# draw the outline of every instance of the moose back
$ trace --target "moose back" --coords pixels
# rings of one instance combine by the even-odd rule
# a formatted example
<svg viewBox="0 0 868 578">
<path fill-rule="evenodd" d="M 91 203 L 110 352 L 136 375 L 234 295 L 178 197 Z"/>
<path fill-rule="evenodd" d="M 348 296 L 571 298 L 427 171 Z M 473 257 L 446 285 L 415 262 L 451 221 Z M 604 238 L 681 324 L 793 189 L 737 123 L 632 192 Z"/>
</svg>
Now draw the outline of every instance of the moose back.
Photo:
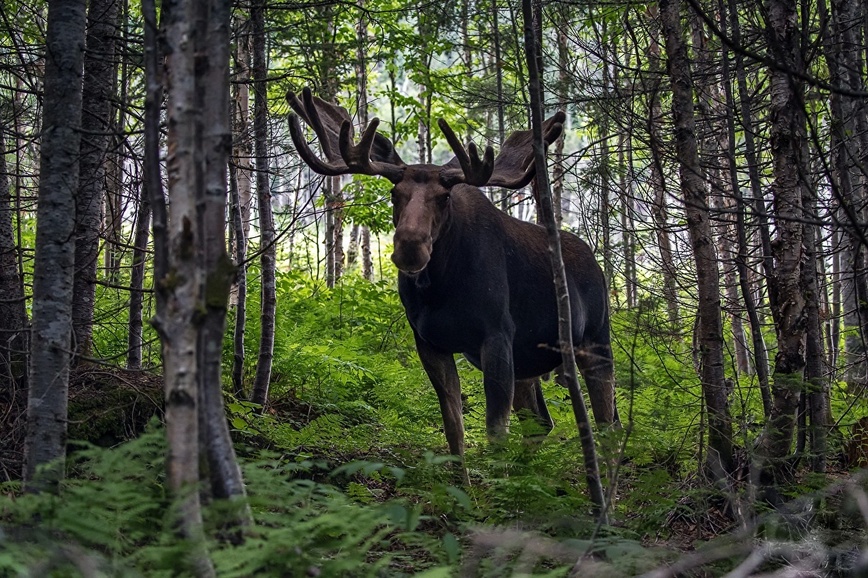
<svg viewBox="0 0 868 578">
<path fill-rule="evenodd" d="M 456 157 L 444 165 L 404 164 L 390 140 L 375 131 L 379 122 L 374 118 L 355 145 L 350 117 L 344 108 L 322 101 L 305 88 L 300 98 L 291 93 L 286 96 L 295 113 L 290 118 L 290 132 L 299 155 L 315 171 L 324 175 L 362 174 L 386 177 L 394 184 L 391 194 L 395 229 L 393 261 L 399 270 L 399 294 L 415 338 L 417 352 L 438 396 L 450 453 L 464 456 L 462 401 L 454 354 L 460 353 L 483 372 L 486 401 L 486 427 L 490 438 L 502 438 L 508 431 L 510 408 L 537 421 L 547 432 L 553 427 L 537 377 L 551 371 L 561 363 L 556 299 L 545 230 L 540 226 L 513 218 L 497 209 L 477 187 L 488 186 L 518 189 L 528 185 L 535 174 L 530 130 L 514 132 L 505 142 L 496 160 L 490 146 L 481 157 L 472 142 L 466 149 L 443 119 L 438 122 Z M 606 282 L 589 246 L 573 234 L 562 232 L 562 247 L 569 288 L 576 361 L 586 384 L 597 423 L 617 421 Z M 544 124 L 546 146 L 560 137 L 564 115 L 558 112 Z M 298 117 L 313 127 L 326 160 L 310 150 Z"/>
</svg>

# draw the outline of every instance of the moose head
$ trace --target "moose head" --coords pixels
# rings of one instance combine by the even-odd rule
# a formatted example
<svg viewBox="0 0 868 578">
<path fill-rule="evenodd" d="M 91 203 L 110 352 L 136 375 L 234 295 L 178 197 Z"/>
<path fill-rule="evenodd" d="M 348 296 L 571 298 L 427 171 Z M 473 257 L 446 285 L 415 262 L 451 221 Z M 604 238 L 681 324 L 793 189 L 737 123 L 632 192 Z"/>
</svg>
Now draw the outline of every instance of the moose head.
<svg viewBox="0 0 868 578">
<path fill-rule="evenodd" d="M 448 226 L 452 191 L 458 185 L 464 184 L 476 187 L 490 186 L 517 190 L 528 185 L 535 175 L 530 131 L 514 132 L 505 142 L 496 160 L 491 146 L 486 147 L 482 156 L 473 142 L 466 149 L 447 122 L 442 118 L 437 122 L 456 157 L 444 165 L 420 164 L 405 164 L 395 150 L 393 143 L 376 131 L 380 121 L 374 118 L 365 129 L 358 143 L 354 144 L 354 129 L 347 110 L 314 96 L 306 87 L 300 98 L 292 92 L 286 97 L 294 113 L 290 119 L 291 136 L 302 159 L 317 173 L 330 176 L 357 174 L 384 177 L 394 184 L 391 195 L 395 230 L 392 260 L 399 270 L 408 275 L 418 275 L 427 265 L 442 227 Z M 546 144 L 553 142 L 560 136 L 565 115 L 560 111 L 545 122 L 544 131 Z M 308 145 L 299 122 L 299 117 L 314 129 L 326 160 L 319 158 Z"/>
</svg>

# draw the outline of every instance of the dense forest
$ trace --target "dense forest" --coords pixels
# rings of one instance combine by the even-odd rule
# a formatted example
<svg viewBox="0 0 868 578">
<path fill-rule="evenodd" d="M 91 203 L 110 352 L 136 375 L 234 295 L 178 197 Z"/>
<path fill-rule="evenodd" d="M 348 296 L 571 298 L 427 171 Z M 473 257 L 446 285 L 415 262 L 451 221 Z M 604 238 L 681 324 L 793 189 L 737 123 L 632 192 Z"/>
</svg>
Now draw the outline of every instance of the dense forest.
<svg viewBox="0 0 868 578">
<path fill-rule="evenodd" d="M 827 577 L 868 575 L 868 188 L 868 4 L 846 0 L 670 0 L 596 3 L 561 0 L 371 0 L 302 2 L 206 0 L 0 0 L 0 576 L 724 576 Z M 530 286 L 505 322 L 506 348 L 452 356 L 428 343 L 422 330 L 454 317 L 447 336 L 463 343 L 479 332 L 479 312 L 503 300 L 504 265 L 545 270 Z M 426 266 L 445 252 L 441 222 L 456 223 L 461 210 L 468 245 L 488 248 L 445 278 L 461 289 L 472 274 L 482 289 L 461 295 L 467 309 L 434 308 L 423 324 L 412 294 L 436 282 Z M 545 310 L 560 333 L 544 354 L 564 363 L 537 378 L 520 375 L 523 320 Z M 582 353 L 597 318 L 595 359 L 614 364 L 614 407 L 605 397 L 611 384 Z M 586 242 L 594 255 L 576 266 L 574 234 Z M 402 224 L 411 211 L 430 226 L 421 233 Z M 414 254 L 406 246 L 411 233 L 423 240 Z"/>
</svg>

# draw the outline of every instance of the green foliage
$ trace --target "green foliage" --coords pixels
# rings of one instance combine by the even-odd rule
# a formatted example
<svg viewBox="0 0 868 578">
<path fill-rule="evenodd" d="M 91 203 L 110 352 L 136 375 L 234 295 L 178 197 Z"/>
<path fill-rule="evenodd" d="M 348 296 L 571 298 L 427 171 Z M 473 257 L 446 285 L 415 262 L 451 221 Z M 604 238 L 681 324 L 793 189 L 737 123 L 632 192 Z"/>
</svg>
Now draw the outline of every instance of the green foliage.
<svg viewBox="0 0 868 578">
<path fill-rule="evenodd" d="M 353 223 L 369 227 L 372 234 L 380 234 L 388 232 L 393 228 L 392 221 L 392 208 L 389 198 L 389 194 L 392 184 L 385 179 L 360 175 L 353 175 L 352 181 L 344 187 L 344 193 L 351 200 L 345 205 L 344 214 L 346 219 Z"/>
<path fill-rule="evenodd" d="M 112 450 L 88 448 L 76 453 L 72 477 L 65 482 L 58 497 L 47 494 L 8 496 L 0 502 L 0 575 L 71 576 L 96 572 L 111 576 L 177 576 L 189 547 L 172 531 L 172 505 L 164 489 L 164 433 L 157 429 Z M 303 478 L 315 467 L 311 462 L 294 463 L 272 458 L 244 463 L 244 474 L 256 523 L 241 544 L 210 541 L 208 547 L 219 576 L 273 576 L 304 575 L 312 571 L 324 576 L 374 576 L 390 568 L 399 554 L 417 559 L 423 568 L 447 557 L 436 540 L 414 531 L 420 518 L 414 507 L 395 501 L 388 504 L 362 505 L 330 485 Z M 212 527 L 208 534 L 215 537 L 227 505 L 215 502 L 204 513 Z"/>
</svg>

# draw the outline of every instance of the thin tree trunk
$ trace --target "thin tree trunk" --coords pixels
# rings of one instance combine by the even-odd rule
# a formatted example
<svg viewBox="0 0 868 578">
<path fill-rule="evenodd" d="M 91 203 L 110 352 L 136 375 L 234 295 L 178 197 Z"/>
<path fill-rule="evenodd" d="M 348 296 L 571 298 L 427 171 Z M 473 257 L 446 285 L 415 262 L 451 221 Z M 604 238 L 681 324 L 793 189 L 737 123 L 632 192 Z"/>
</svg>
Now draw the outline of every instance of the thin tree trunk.
<svg viewBox="0 0 868 578">
<path fill-rule="evenodd" d="M 264 407 L 268 400 L 273 358 L 276 306 L 276 285 L 275 272 L 276 262 L 275 235 L 268 174 L 267 141 L 268 134 L 267 83 L 265 21 L 265 0 L 256 0 L 251 5 L 252 41 L 253 45 L 254 105 L 254 152 L 256 168 L 256 181 L 260 231 L 261 297 L 261 317 L 260 344 L 255 378 L 250 400 Z"/>
<path fill-rule="evenodd" d="M 649 83 L 650 98 L 647 129 L 650 138 L 651 170 L 651 185 L 654 197 L 650 207 L 655 226 L 656 239 L 661 261 L 663 282 L 663 295 L 666 302 L 669 324 L 671 331 L 677 331 L 680 315 L 677 288 L 677 277 L 669 233 L 668 205 L 664 174 L 663 159 L 662 120 L 663 116 L 660 93 L 662 81 L 661 46 L 659 36 L 658 13 L 657 6 L 652 4 L 648 8 L 651 30 L 651 40 L 649 48 L 650 66 L 651 71 Z"/>
<path fill-rule="evenodd" d="M 128 344 L 127 369 L 140 369 L 142 362 L 143 330 L 143 321 L 142 317 L 144 293 L 144 282 L 150 222 L 150 201 L 147 190 L 143 185 L 141 191 L 135 225 L 134 242 L 130 286 L 130 299 L 128 329 Z"/>
<path fill-rule="evenodd" d="M 735 125 L 732 113 L 726 116 L 727 157 L 730 185 L 735 201 L 734 209 L 736 220 L 735 224 L 736 246 L 734 262 L 739 288 L 750 328 L 752 342 L 753 364 L 759 385 L 765 417 L 769 415 L 771 408 L 768 368 L 768 355 L 762 332 L 762 328 L 750 284 L 747 262 L 749 252 L 745 220 L 745 214 L 748 208 L 740 192 L 741 188 L 736 161 L 736 142 Z M 733 110 L 735 105 L 730 82 L 729 56 L 725 53 L 722 59 L 723 81 L 726 109 Z M 734 17 L 726 12 L 727 5 L 720 1 L 721 29 L 727 34 L 728 18 Z"/>
<path fill-rule="evenodd" d="M 140 369 L 142 360 L 143 330 L 142 309 L 144 280 L 151 211 L 151 200 L 158 195 L 162 197 L 160 162 L 160 118 L 163 92 L 161 61 L 157 39 L 157 27 L 155 14 L 143 13 L 145 33 L 144 53 L 145 85 L 144 139 L 143 180 L 136 225 L 131 282 L 127 369 Z M 155 270 L 154 279 L 158 278 Z M 155 259 L 165 258 L 161 256 Z"/>
<path fill-rule="evenodd" d="M 823 473 L 826 468 L 826 416 L 826 404 L 824 380 L 825 373 L 822 330 L 820 318 L 820 289 L 818 281 L 818 265 L 816 235 L 816 226 L 805 223 L 804 232 L 805 261 L 802 269 L 800 282 L 805 301 L 805 315 L 807 323 L 806 336 L 806 364 L 805 371 L 807 412 L 810 424 L 807 432 L 810 438 L 810 459 L 812 471 Z M 802 199 L 809 222 L 817 220 L 814 208 L 816 203 L 812 188 L 804 185 Z"/>
<path fill-rule="evenodd" d="M 724 482 L 733 465 L 732 440 L 732 428 L 724 376 L 723 349 L 718 262 L 711 227 L 702 170 L 699 161 L 695 129 L 693 97 L 693 82 L 681 25 L 680 4 L 679 0 L 660 0 L 661 20 L 668 60 L 668 70 L 672 87 L 676 147 L 681 185 L 691 243 L 694 255 L 698 286 L 699 341 L 701 352 L 701 381 L 708 414 L 708 464 L 711 476 L 718 482 Z"/>
<path fill-rule="evenodd" d="M 24 487 L 31 491 L 54 490 L 63 475 L 67 429 L 67 415 L 75 242 L 75 196 L 78 185 L 82 96 L 81 89 L 86 16 L 84 0 L 49 0 L 44 81 L 44 100 L 41 136 L 36 242 L 36 250 L 33 274 L 32 329 L 24 468 Z"/>
<path fill-rule="evenodd" d="M 751 195 L 758 224 L 757 229 L 760 237 L 762 250 L 762 265 L 767 280 L 772 276 L 774 267 L 770 233 L 765 199 L 759 171 L 759 163 L 755 138 L 756 132 L 754 125 L 752 109 L 751 92 L 748 86 L 743 54 L 741 50 L 734 50 L 735 71 L 738 88 L 738 98 L 741 117 L 742 132 L 745 144 L 744 155 L 747 166 Z M 736 0 L 728 0 L 729 14 L 732 31 L 733 41 L 737 47 L 742 44 L 741 33 Z M 776 304 L 776 297 L 772 288 L 768 285 L 768 303 L 773 308 Z M 757 304 L 761 301 L 756 299 Z"/>
<path fill-rule="evenodd" d="M 201 260 L 205 242 L 198 208 L 204 197 L 202 136 L 205 128 L 200 94 L 205 87 L 200 86 L 209 64 L 207 57 L 196 58 L 205 51 L 204 38 L 208 32 L 202 28 L 197 12 L 200 7 L 194 0 L 180 0 L 162 5 L 165 23 L 167 111 L 166 117 L 168 128 L 166 165 L 168 176 L 168 227 L 166 231 L 166 252 L 156 255 L 167 259 L 166 263 L 154 269 L 165 275 L 155 278 L 155 286 L 160 295 L 154 326 L 161 338 L 164 364 L 166 429 L 168 442 L 167 479 L 169 488 L 179 501 L 177 521 L 180 533 L 191 545 L 187 570 L 198 576 L 214 576 L 214 569 L 205 547 L 199 488 L 200 475 L 200 434 L 201 378 L 199 329 L 196 321 L 202 313 L 204 278 Z M 163 199 L 152 198 L 157 225 L 157 206 L 163 203 Z M 153 7 L 149 5 L 142 9 L 153 22 Z"/>
<path fill-rule="evenodd" d="M 757 458 L 752 482 L 767 490 L 766 497 L 773 502 L 778 500 L 775 479 L 792 446 L 796 411 L 805 376 L 805 299 L 801 286 L 804 233 L 801 177 L 806 174 L 802 153 L 805 121 L 802 112 L 801 85 L 789 71 L 804 71 L 799 45 L 798 17 L 795 0 L 767 0 L 768 22 L 767 35 L 774 57 L 786 70 L 770 70 L 771 111 L 770 148 L 772 152 L 774 180 L 772 186 L 777 237 L 773 245 L 775 268 L 769 281 L 770 291 L 776 298 L 772 309 L 778 340 L 778 352 L 775 359 L 772 388 L 772 412 L 758 443 Z"/>
<path fill-rule="evenodd" d="M 27 317 L 23 287 L 17 261 L 18 250 L 14 233 L 12 216 L 14 209 L 12 202 L 9 175 L 6 160 L 6 139 L 5 128 L 0 120 L 0 383 L 5 384 L 0 390 L 4 390 L 8 387 L 10 391 L 2 391 L 2 395 L 9 393 L 8 399 L 17 399 L 17 391 L 25 386 L 27 370 L 26 364 L 27 356 Z"/>
<path fill-rule="evenodd" d="M 374 281 L 374 272 L 371 247 L 371 230 L 367 227 L 362 227 L 361 235 L 362 235 L 361 245 L 363 260 L 363 274 L 364 278 L 370 281 Z"/>
<path fill-rule="evenodd" d="M 351 270 L 355 266 L 358 259 L 360 235 L 360 226 L 357 224 L 353 224 L 350 231 L 350 237 L 348 247 L 346 254 L 346 266 L 347 270 Z"/>
<path fill-rule="evenodd" d="M 244 341 L 246 324 L 247 272 L 246 259 L 247 253 L 252 195 L 251 145 L 249 115 L 249 84 L 251 79 L 250 20 L 242 15 L 236 22 L 237 37 L 236 44 L 236 60 L 237 68 L 235 73 L 233 117 L 234 123 L 232 161 L 230 165 L 230 210 L 233 235 L 230 250 L 233 256 L 236 272 L 229 305 L 235 304 L 235 321 L 233 331 L 232 391 L 237 399 L 245 399 L 243 377 L 244 373 L 245 351 Z"/>
<path fill-rule="evenodd" d="M 91 354 L 100 227 L 103 200 L 105 195 L 106 165 L 111 142 L 114 59 L 117 34 L 118 0 L 89 0 L 84 68 L 81 153 L 76 208 L 75 270 L 73 293 L 73 349 L 78 355 L 87 356 Z"/>
<path fill-rule="evenodd" d="M 728 129 L 729 171 L 733 190 L 737 196 L 736 217 L 736 229 L 738 252 L 736 256 L 736 266 L 740 288 L 751 331 L 754 368 L 757 375 L 765 417 L 769 418 L 771 411 L 771 396 L 770 392 L 768 354 L 762 332 L 762 326 L 759 316 L 748 269 L 748 259 L 749 251 L 745 218 L 748 205 L 740 193 L 741 189 L 736 166 L 735 129 L 733 115 L 727 116 Z M 748 163 L 749 179 L 753 196 L 759 208 L 763 205 L 762 194 L 759 184 L 759 175 L 753 147 L 753 133 L 749 102 L 746 95 L 746 84 L 741 53 L 735 50 L 736 69 L 741 97 L 740 102 L 746 145 L 745 155 Z M 729 0 L 726 5 L 734 43 L 740 45 L 740 29 L 734 0 Z M 725 81 L 724 86 L 728 110 L 734 110 L 735 106 L 731 85 Z M 765 252 L 768 227 L 761 224 L 760 231 L 763 241 L 762 245 Z M 723 58 L 724 78 L 728 79 L 729 58 Z"/>
<path fill-rule="evenodd" d="M 868 292 L 868 271 L 865 266 L 866 250 L 862 241 L 864 234 L 862 227 L 865 201 L 864 190 L 860 186 L 861 176 L 855 144 L 859 128 L 857 124 L 858 111 L 857 99 L 833 91 L 830 95 L 831 129 L 830 150 L 834 168 L 832 188 L 839 205 L 839 222 L 843 224 L 841 234 L 843 250 L 840 257 L 841 275 L 841 302 L 843 310 L 843 320 L 845 376 L 851 391 L 855 392 L 868 382 L 868 364 L 866 360 L 865 333 L 861 330 L 865 322 L 861 302 Z M 855 30 L 859 15 L 854 4 L 843 0 L 831 1 L 831 21 L 824 44 L 831 84 L 852 90 L 861 90 L 857 64 L 859 52 Z M 820 9 L 825 12 L 825 2 Z"/>
<path fill-rule="evenodd" d="M 365 0 L 357 0 L 360 11 L 357 33 L 358 40 L 356 69 L 357 79 L 357 87 L 359 92 L 358 111 L 359 122 L 362 127 L 366 127 L 369 122 L 368 105 L 368 96 L 367 47 L 368 39 L 367 22 L 364 9 Z M 360 246 L 362 257 L 362 274 L 365 279 L 373 282 L 373 267 L 370 244 L 371 240 L 370 230 L 368 226 L 362 224 L 358 233 L 354 233 Z M 348 267 L 350 266 L 352 246 L 351 242 L 347 260 Z"/>
<path fill-rule="evenodd" d="M 241 203 L 237 179 L 238 171 L 234 166 L 230 165 L 230 209 L 234 234 L 234 265 L 236 269 L 235 283 L 236 295 L 235 322 L 233 333 L 233 360 L 232 373 L 233 391 L 236 399 L 245 399 L 243 379 L 245 354 L 244 342 L 246 322 L 246 307 L 247 285 L 246 265 L 247 239 L 244 230 Z"/>
<path fill-rule="evenodd" d="M 204 275 L 204 305 L 200 319 L 198 350 L 200 410 L 199 415 L 201 437 L 208 460 L 209 474 L 213 496 L 219 499 L 242 500 L 247 495 L 231 439 L 224 407 L 222 381 L 222 346 L 229 296 L 236 269 L 226 250 L 225 221 L 227 190 L 227 166 L 231 150 L 232 139 L 229 86 L 229 47 L 231 0 L 211 0 L 201 3 L 197 27 L 206 31 L 203 46 L 207 58 L 200 60 L 196 71 L 200 73 L 197 100 L 202 111 L 203 186 L 197 190 L 202 243 L 198 255 Z M 235 522 L 242 525 L 250 525 L 250 510 L 245 506 L 235 513 Z"/>
<path fill-rule="evenodd" d="M 334 204 L 332 205 L 333 223 L 333 235 L 334 239 L 333 244 L 334 258 L 333 256 L 334 276 L 334 281 L 332 287 L 338 284 L 343 274 L 345 256 L 343 246 L 344 202 L 344 198 L 341 180 L 340 176 L 334 177 L 333 192 Z"/>
<path fill-rule="evenodd" d="M 335 240 L 335 213 L 333 208 L 335 203 L 334 196 L 335 177 L 326 177 L 323 183 L 323 194 L 325 198 L 325 226 L 324 249 L 326 259 L 325 268 L 325 276 L 326 286 L 330 288 L 334 287 L 336 282 L 335 273 L 335 250 L 334 246 Z"/>
<path fill-rule="evenodd" d="M 504 100 L 503 77 L 503 64 L 502 47 L 500 35 L 500 26 L 498 0 L 491 0 L 492 38 L 494 53 L 494 60 L 496 91 L 497 123 L 497 130 L 498 146 L 502 146 L 505 139 L 505 115 L 504 111 L 506 104 Z M 499 197 L 499 205 L 501 210 L 507 213 L 509 204 L 509 193 L 507 189 L 501 189 L 499 193 L 493 192 L 495 196 Z"/>
<path fill-rule="evenodd" d="M 251 166 L 252 150 L 252 142 L 249 119 L 249 85 L 251 78 L 251 70 L 250 66 L 251 54 L 250 43 L 251 39 L 249 19 L 242 18 L 236 23 L 237 33 L 237 39 L 236 43 L 237 55 L 235 61 L 237 65 L 233 86 L 235 90 L 234 106 L 235 132 L 233 143 L 233 160 L 237 168 L 237 183 L 243 235 L 245 239 L 249 238 L 251 216 L 253 171 Z M 236 235 L 235 240 L 241 238 Z"/>
<path fill-rule="evenodd" d="M 543 88 L 541 82 L 541 48 L 531 0 L 523 0 L 522 5 L 531 105 L 531 122 L 534 146 L 534 162 L 537 168 L 536 173 L 541 220 L 546 228 L 558 307 L 559 327 L 559 342 L 561 346 L 563 377 L 567 384 L 583 450 L 586 479 L 592 504 L 601 523 L 607 524 L 607 512 L 589 417 L 578 381 L 573 349 L 569 293 L 561 250 L 559 228 L 555 222 L 542 129 L 543 119 Z"/>
<path fill-rule="evenodd" d="M 124 250 L 122 238 L 123 212 L 124 148 L 129 88 L 129 66 L 128 59 L 122 56 L 115 66 L 115 75 L 120 74 L 120 79 L 117 83 L 118 104 L 116 117 L 112 116 L 113 130 L 112 140 L 107 157 L 107 180 L 105 188 L 106 198 L 105 206 L 106 226 L 106 240 L 104 253 L 105 271 L 106 278 L 111 282 L 117 284 L 119 280 L 122 257 Z M 127 34 L 127 23 L 129 19 L 129 0 L 117 0 L 122 1 L 119 30 L 114 34 L 119 34 L 124 46 L 128 45 Z"/>
<path fill-rule="evenodd" d="M 635 182 L 635 169 L 631 142 L 622 132 L 619 136 L 619 157 L 627 156 L 626 161 L 618 160 L 626 164 L 622 167 L 621 190 L 622 203 L 621 214 L 621 220 L 623 241 L 622 245 L 624 253 L 625 268 L 626 301 L 628 307 L 635 308 L 638 304 L 638 282 L 636 260 L 635 209 L 634 205 L 633 186 Z M 627 133 L 632 135 L 632 117 Z M 608 280 L 611 286 L 612 279 Z"/>
<path fill-rule="evenodd" d="M 569 93 L 568 89 L 570 80 L 569 71 L 569 52 L 567 44 L 568 4 L 559 4 L 554 7 L 557 20 L 556 29 L 558 64 L 558 81 L 556 85 L 556 91 L 558 109 L 567 112 Z M 554 215 L 557 226 L 561 227 L 563 219 L 565 162 L 563 150 L 564 146 L 564 139 L 560 138 L 555 144 L 554 159 L 552 174 L 552 197 Z M 611 283 L 611 277 L 607 277 L 607 281 Z"/>
</svg>

